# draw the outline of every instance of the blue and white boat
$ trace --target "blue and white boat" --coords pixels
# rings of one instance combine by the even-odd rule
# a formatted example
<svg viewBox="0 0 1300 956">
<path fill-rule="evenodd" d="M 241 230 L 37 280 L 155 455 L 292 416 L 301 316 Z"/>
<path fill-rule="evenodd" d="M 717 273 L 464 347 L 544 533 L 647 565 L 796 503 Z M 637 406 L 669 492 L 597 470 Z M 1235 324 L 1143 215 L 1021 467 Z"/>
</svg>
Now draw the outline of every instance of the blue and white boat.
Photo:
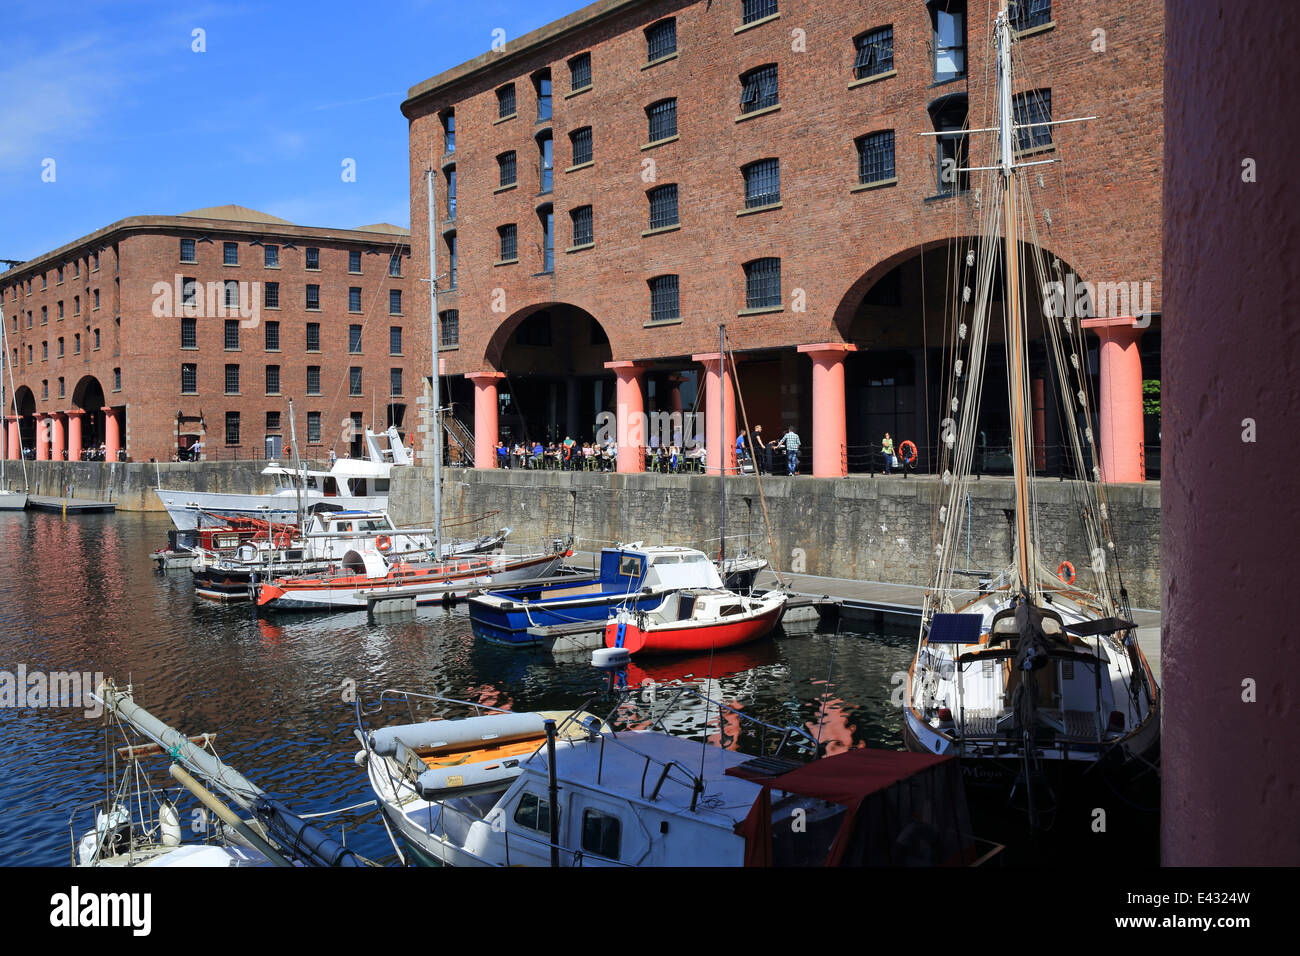
<svg viewBox="0 0 1300 956">
<path fill-rule="evenodd" d="M 688 548 L 663 546 L 643 547 L 639 543 L 602 549 L 598 578 L 585 576 L 577 580 L 558 579 L 514 589 L 497 590 L 469 598 L 468 605 L 474 635 L 494 643 L 516 646 L 544 643 L 543 628 L 573 628 L 583 624 L 600 630 L 620 606 L 633 610 L 658 607 L 666 593 L 687 588 L 723 588 L 723 584 L 715 565 L 703 552 Z"/>
</svg>

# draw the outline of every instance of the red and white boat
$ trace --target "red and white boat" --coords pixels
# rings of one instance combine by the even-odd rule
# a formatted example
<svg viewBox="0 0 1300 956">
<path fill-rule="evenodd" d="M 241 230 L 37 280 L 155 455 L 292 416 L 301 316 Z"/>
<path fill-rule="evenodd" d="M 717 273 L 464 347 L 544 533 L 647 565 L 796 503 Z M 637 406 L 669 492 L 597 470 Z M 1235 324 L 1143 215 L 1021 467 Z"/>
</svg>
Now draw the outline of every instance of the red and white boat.
<svg viewBox="0 0 1300 956">
<path fill-rule="evenodd" d="M 604 646 L 625 648 L 632 655 L 698 653 L 746 644 L 764 637 L 774 629 L 783 615 L 788 597 L 784 592 L 768 592 L 758 596 L 743 595 L 720 589 L 685 589 L 668 593 L 657 607 L 635 611 L 621 610 L 606 624 Z"/>
<path fill-rule="evenodd" d="M 397 557 L 390 561 L 375 551 L 349 551 L 336 571 L 312 577 L 279 578 L 259 586 L 257 606 L 274 610 L 331 610 L 365 608 L 372 598 L 411 598 L 418 604 L 432 604 L 463 598 L 473 591 L 514 581 L 546 578 L 558 573 L 564 559 L 573 553 L 567 549 L 538 554 L 482 556 L 444 561 L 434 564 L 414 564 Z"/>
</svg>

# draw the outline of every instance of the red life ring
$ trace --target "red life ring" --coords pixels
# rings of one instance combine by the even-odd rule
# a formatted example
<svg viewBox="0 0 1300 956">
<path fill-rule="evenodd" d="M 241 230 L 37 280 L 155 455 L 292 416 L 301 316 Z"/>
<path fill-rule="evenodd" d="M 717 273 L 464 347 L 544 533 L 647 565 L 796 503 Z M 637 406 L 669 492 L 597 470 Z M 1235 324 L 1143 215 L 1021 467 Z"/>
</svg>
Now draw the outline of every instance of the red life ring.
<svg viewBox="0 0 1300 956">
<path fill-rule="evenodd" d="M 376 538 L 375 546 L 377 550 L 381 552 L 387 552 L 391 546 L 390 538 L 386 535 L 381 535 Z"/>
<path fill-rule="evenodd" d="M 1068 585 L 1074 583 L 1075 579 L 1075 570 L 1072 564 L 1067 560 L 1063 560 L 1058 566 L 1057 573 L 1059 579 Z M 1068 569 L 1068 577 L 1065 575 Z"/>
<path fill-rule="evenodd" d="M 918 452 L 917 448 L 913 442 L 909 440 L 905 440 L 899 446 L 898 451 L 904 462 L 910 466 L 917 460 Z M 911 448 L 911 454 L 907 455 L 905 450 Z"/>
<path fill-rule="evenodd" d="M 287 533 L 282 532 L 276 537 L 275 541 L 276 547 L 280 549 L 287 549 L 291 543 L 291 538 Z"/>
</svg>

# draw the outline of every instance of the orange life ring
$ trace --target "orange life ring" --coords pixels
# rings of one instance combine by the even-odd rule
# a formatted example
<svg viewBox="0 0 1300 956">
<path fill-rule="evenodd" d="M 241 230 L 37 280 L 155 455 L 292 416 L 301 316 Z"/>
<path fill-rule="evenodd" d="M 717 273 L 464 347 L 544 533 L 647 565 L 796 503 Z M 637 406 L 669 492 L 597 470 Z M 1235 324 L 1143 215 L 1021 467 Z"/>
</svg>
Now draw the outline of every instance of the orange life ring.
<svg viewBox="0 0 1300 956">
<path fill-rule="evenodd" d="M 898 450 L 900 456 L 906 464 L 911 465 L 917 460 L 918 452 L 917 448 L 913 442 L 909 440 L 905 440 L 899 445 Z M 911 451 L 910 457 L 904 452 L 910 447 Z"/>
<path fill-rule="evenodd" d="M 1072 564 L 1067 560 L 1063 560 L 1058 566 L 1057 573 L 1059 579 L 1068 585 L 1074 583 L 1075 579 L 1075 570 Z M 1065 575 L 1068 569 L 1068 577 Z"/>
<path fill-rule="evenodd" d="M 377 550 L 381 552 L 387 552 L 391 546 L 391 542 L 389 536 L 385 535 L 381 535 L 376 538 L 375 545 Z"/>
<path fill-rule="evenodd" d="M 287 533 L 282 532 L 275 538 L 276 547 L 280 549 L 287 549 L 291 543 L 291 538 Z"/>
</svg>

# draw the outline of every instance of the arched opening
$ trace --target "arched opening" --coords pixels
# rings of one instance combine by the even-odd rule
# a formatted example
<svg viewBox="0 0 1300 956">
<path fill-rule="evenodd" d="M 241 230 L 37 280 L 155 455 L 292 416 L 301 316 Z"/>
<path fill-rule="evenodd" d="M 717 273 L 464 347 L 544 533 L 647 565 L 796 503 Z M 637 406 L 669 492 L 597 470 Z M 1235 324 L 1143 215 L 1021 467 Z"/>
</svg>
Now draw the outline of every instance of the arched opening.
<svg viewBox="0 0 1300 956">
<path fill-rule="evenodd" d="M 72 393 L 73 405 L 85 413 L 81 423 L 81 436 L 82 448 L 85 452 L 96 451 L 106 442 L 105 414 L 102 410 L 107 403 L 101 383 L 93 376 L 85 376 L 79 380 Z"/>
<path fill-rule="evenodd" d="M 563 302 L 535 308 L 504 322 L 488 346 L 488 363 L 507 372 L 498 387 L 500 439 L 508 444 L 516 441 L 549 443 L 571 437 L 577 442 L 594 440 L 599 413 L 615 410 L 615 375 L 604 366 L 612 357 L 609 339 L 598 321 L 587 311 Z"/>
<path fill-rule="evenodd" d="M 896 449 L 906 439 L 918 447 L 917 470 L 928 471 L 935 465 L 944 417 L 956 327 L 952 317 L 953 305 L 962 301 L 964 285 L 955 279 L 969 252 L 978 252 L 979 239 L 969 237 L 904 250 L 872 267 L 846 294 L 836 315 L 844 339 L 859 346 L 845 361 L 846 417 L 849 471 L 882 471 L 881 441 L 888 432 Z M 1043 295 L 1037 289 L 1025 295 L 1036 470 L 1041 475 L 1075 474 L 1080 466 L 1067 449 L 1057 368 L 1048 358 Z M 990 296 L 989 340 L 977 432 L 975 468 L 984 473 L 1010 474 L 1012 469 L 1001 264 L 996 265 Z M 1098 342 L 1090 335 L 1080 359 L 1086 362 L 1091 381 L 1089 405 L 1097 409 Z M 1048 251 L 1044 257 L 1052 272 L 1068 278 L 1074 269 Z M 973 277 L 966 280 L 974 300 Z M 1091 470 L 1091 459 L 1081 465 Z"/>
<path fill-rule="evenodd" d="M 35 457 L 36 433 L 35 415 L 36 409 L 36 402 L 33 391 L 26 385 L 15 388 L 14 396 L 19 418 L 19 428 L 21 452 L 22 456 L 30 459 Z"/>
</svg>

